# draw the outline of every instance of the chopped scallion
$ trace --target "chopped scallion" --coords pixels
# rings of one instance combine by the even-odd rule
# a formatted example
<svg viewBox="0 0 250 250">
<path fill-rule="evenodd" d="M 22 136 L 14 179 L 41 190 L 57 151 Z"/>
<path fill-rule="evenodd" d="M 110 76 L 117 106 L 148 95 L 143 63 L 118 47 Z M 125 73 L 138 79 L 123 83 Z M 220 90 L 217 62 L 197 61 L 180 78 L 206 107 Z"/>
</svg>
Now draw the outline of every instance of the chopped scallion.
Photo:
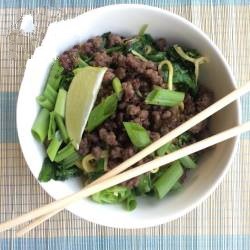
<svg viewBox="0 0 250 250">
<path fill-rule="evenodd" d="M 47 137 L 49 124 L 49 118 L 50 114 L 48 110 L 44 108 L 42 109 L 41 109 L 32 127 L 32 131 L 31 129 L 33 135 L 38 141 L 43 142 L 44 142 L 45 138 Z"/>
</svg>

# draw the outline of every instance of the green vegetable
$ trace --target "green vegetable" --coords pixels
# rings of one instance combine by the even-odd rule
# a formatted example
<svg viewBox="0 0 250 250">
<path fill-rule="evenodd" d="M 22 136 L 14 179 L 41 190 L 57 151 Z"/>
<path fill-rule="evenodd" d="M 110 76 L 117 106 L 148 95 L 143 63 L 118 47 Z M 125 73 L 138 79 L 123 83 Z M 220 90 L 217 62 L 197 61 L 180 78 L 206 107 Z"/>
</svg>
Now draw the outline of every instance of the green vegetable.
<svg viewBox="0 0 250 250">
<path fill-rule="evenodd" d="M 54 138 L 52 140 L 49 145 L 47 149 L 47 154 L 50 160 L 53 161 L 54 161 L 56 155 L 63 141 L 61 137 L 59 132 L 57 131 L 55 134 Z"/>
<path fill-rule="evenodd" d="M 130 196 L 128 196 L 128 197 L 124 202 L 124 206 L 127 211 L 131 211 L 135 209 L 137 205 L 137 202 L 135 197 L 132 193 L 132 191 Z"/>
<path fill-rule="evenodd" d="M 171 191 L 175 191 L 181 189 L 183 187 L 181 183 L 178 181 L 177 181 L 171 189 Z"/>
<path fill-rule="evenodd" d="M 63 140 L 66 144 L 68 142 L 69 138 L 65 125 L 64 120 L 60 115 L 56 114 L 55 115 L 55 120 L 58 127 L 61 135 L 63 139 Z"/>
<path fill-rule="evenodd" d="M 196 58 L 189 55 L 192 53 L 185 52 L 180 46 L 176 45 L 174 45 L 174 48 L 180 57 L 184 58 L 183 59 L 193 63 L 195 68 L 195 78 L 196 84 L 198 79 L 199 73 L 199 65 L 209 61 L 206 59 L 208 58 L 202 57 Z"/>
<path fill-rule="evenodd" d="M 173 79 L 173 83 L 179 88 L 177 89 L 184 89 L 185 91 L 191 89 L 193 93 L 197 93 L 198 87 L 196 83 L 195 68 L 193 63 L 186 60 L 181 57 L 176 51 L 173 45 L 166 51 L 166 56 L 169 61 L 171 61 L 174 69 Z M 196 57 L 199 57 L 199 54 L 193 50 L 188 50 L 184 48 L 184 51 L 188 54 L 192 53 L 191 54 Z"/>
<path fill-rule="evenodd" d="M 178 146 L 181 147 L 185 144 L 189 143 L 192 138 L 192 135 L 188 132 L 186 132 L 182 134 L 177 138 L 178 144 Z"/>
<path fill-rule="evenodd" d="M 32 134 L 38 141 L 43 142 L 44 142 L 45 138 L 47 137 L 49 124 L 49 118 L 50 114 L 48 110 L 44 108 L 42 109 L 41 109 L 32 127 L 32 131 L 31 129 Z"/>
<path fill-rule="evenodd" d="M 131 50 L 131 53 L 137 57 L 141 60 L 145 62 L 149 61 L 143 56 L 143 55 L 138 52 L 134 50 Z"/>
<path fill-rule="evenodd" d="M 65 112 L 65 106 L 67 94 L 67 90 L 66 92 L 63 88 L 60 88 L 58 94 L 56 101 L 55 107 L 54 109 L 55 113 L 59 115 L 63 118 L 64 118 Z"/>
<path fill-rule="evenodd" d="M 160 147 L 156 152 L 158 156 L 162 156 L 166 154 L 166 153 L 170 153 L 171 151 L 170 152 L 171 143 L 166 143 L 166 144 Z"/>
<path fill-rule="evenodd" d="M 49 124 L 48 131 L 48 140 L 52 140 L 55 135 L 56 129 L 55 114 L 54 112 L 50 112 Z"/>
<path fill-rule="evenodd" d="M 172 107 L 180 104 L 184 100 L 185 94 L 182 92 L 173 91 L 165 89 L 159 87 L 151 91 L 147 96 L 145 100 L 146 105 L 147 104 L 165 106 Z"/>
<path fill-rule="evenodd" d="M 80 176 L 82 173 L 80 169 L 74 166 L 70 168 L 62 168 L 64 167 L 58 168 L 56 169 L 55 178 L 55 180 L 58 180 L 63 181 L 72 177 Z"/>
<path fill-rule="evenodd" d="M 179 149 L 179 147 L 173 144 L 169 143 L 167 143 L 161 147 L 156 151 L 158 156 L 162 156 L 166 154 L 166 153 L 168 154 L 173 152 Z M 179 160 L 184 167 L 187 168 L 195 168 L 197 166 L 195 162 L 194 162 L 190 156 L 186 156 L 180 159 Z"/>
<path fill-rule="evenodd" d="M 99 192 L 91 196 L 91 199 L 96 202 L 98 203 L 115 204 L 120 203 L 126 200 L 131 194 L 131 190 L 124 186 L 118 185 L 112 187 Z"/>
<path fill-rule="evenodd" d="M 138 185 L 136 187 L 136 193 L 140 195 L 150 192 L 152 188 L 152 186 L 150 174 L 144 174 L 140 176 L 139 179 Z"/>
<path fill-rule="evenodd" d="M 173 63 L 174 70 L 173 79 L 173 83 L 177 85 L 176 86 L 184 87 L 185 90 L 185 87 L 190 88 L 195 94 L 198 88 L 195 81 L 195 76 L 194 71 L 191 71 L 177 63 Z"/>
<path fill-rule="evenodd" d="M 60 87 L 65 89 L 67 91 L 72 81 L 74 76 L 75 76 L 74 71 L 80 68 L 77 68 L 73 70 L 73 73 L 72 71 L 68 71 L 63 73 L 62 78 L 60 83 Z"/>
<path fill-rule="evenodd" d="M 55 168 L 53 163 L 48 159 L 50 158 L 45 158 L 43 163 L 42 168 L 39 174 L 38 180 L 42 182 L 47 182 L 52 179 L 55 179 L 55 176 L 56 168 Z"/>
<path fill-rule="evenodd" d="M 131 52 L 132 50 L 137 52 L 144 56 L 145 52 L 145 47 L 147 46 L 151 46 L 149 47 L 153 48 L 153 38 L 148 34 L 144 34 L 130 40 L 127 46 L 127 52 Z"/>
<path fill-rule="evenodd" d="M 60 162 L 65 159 L 71 155 L 75 152 L 75 150 L 72 144 L 70 143 L 65 146 L 65 147 L 58 151 L 58 152 L 55 158 L 55 162 Z"/>
<path fill-rule="evenodd" d="M 49 75 L 47 81 L 47 85 L 49 85 L 54 88 L 55 91 L 57 91 L 60 85 L 61 80 L 62 78 L 62 74 L 64 70 L 64 69 L 60 64 L 59 60 L 58 59 L 54 61 L 50 70 Z"/>
<path fill-rule="evenodd" d="M 116 52 L 121 52 L 125 49 L 124 48 L 123 46 L 113 46 L 115 47 L 108 48 L 105 50 L 107 54 L 108 53 L 109 55 L 109 53 Z"/>
<path fill-rule="evenodd" d="M 86 62 L 79 57 L 78 60 L 79 61 L 78 66 L 80 68 L 84 67 L 89 66 Z"/>
<path fill-rule="evenodd" d="M 143 36 L 145 32 L 148 27 L 148 24 L 144 24 L 140 29 L 138 35 L 139 36 Z"/>
<path fill-rule="evenodd" d="M 46 109 L 50 111 L 52 111 L 54 107 L 54 105 L 49 99 L 42 95 L 41 95 L 36 98 L 36 99 L 38 103 L 41 107 Z"/>
<path fill-rule="evenodd" d="M 134 146 L 138 148 L 143 148 L 149 145 L 151 142 L 148 131 L 146 130 L 140 125 L 136 123 L 132 122 L 123 122 L 123 124 L 130 139 Z"/>
<path fill-rule="evenodd" d="M 115 77 L 112 81 L 112 85 L 115 92 L 119 100 L 121 97 L 122 92 L 122 88 L 121 81 L 118 79 L 120 78 Z"/>
<path fill-rule="evenodd" d="M 95 166 L 94 171 L 89 172 L 88 175 L 88 176 L 92 181 L 96 179 L 102 175 L 104 174 L 107 169 L 108 160 L 108 156 L 105 156 L 106 153 L 105 152 L 103 156 L 100 157 L 104 157 L 99 159 L 95 162 Z"/>
<path fill-rule="evenodd" d="M 184 172 L 179 162 L 177 161 L 178 162 L 174 162 L 170 167 L 166 169 L 163 175 L 159 177 L 154 184 L 154 189 L 159 199 L 162 199 L 172 188 L 179 179 L 180 179 Z"/>
<path fill-rule="evenodd" d="M 117 95 L 115 94 L 108 96 L 107 98 L 95 107 L 94 108 L 91 112 L 89 116 L 88 122 L 86 128 L 86 129 L 88 132 L 92 132 L 94 129 L 100 125 L 108 118 L 116 112 L 117 105 L 118 101 Z"/>
<path fill-rule="evenodd" d="M 57 91 L 55 90 L 54 89 L 50 84 L 47 84 L 44 91 L 42 95 L 45 97 L 49 100 L 50 100 L 51 103 L 53 103 L 53 106 L 55 104 L 57 96 Z"/>
<path fill-rule="evenodd" d="M 159 62 L 164 60 L 165 58 L 165 52 L 158 52 L 153 54 L 151 53 L 145 56 L 147 59 L 155 62 Z"/>
<path fill-rule="evenodd" d="M 77 167 L 65 168 L 58 166 L 54 163 L 50 161 L 48 157 L 44 160 L 42 167 L 41 171 L 40 171 L 38 179 L 42 182 L 47 182 L 52 179 L 56 180 L 60 180 L 62 181 L 67 179 L 71 177 L 79 176 L 81 173 L 81 169 L 80 171 Z"/>
<path fill-rule="evenodd" d="M 66 158 L 60 162 L 60 166 L 64 168 L 65 169 L 67 169 L 73 166 L 74 164 L 75 166 L 76 161 L 80 159 L 82 157 L 77 153 L 79 152 L 74 152 Z"/>
</svg>

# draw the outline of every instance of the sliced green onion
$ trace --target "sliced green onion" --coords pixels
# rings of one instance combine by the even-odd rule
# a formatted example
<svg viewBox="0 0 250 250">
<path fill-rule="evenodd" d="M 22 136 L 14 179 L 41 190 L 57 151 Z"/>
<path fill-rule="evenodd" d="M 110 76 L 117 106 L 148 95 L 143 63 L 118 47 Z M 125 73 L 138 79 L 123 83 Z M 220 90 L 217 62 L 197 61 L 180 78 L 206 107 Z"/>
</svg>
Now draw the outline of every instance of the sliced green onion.
<svg viewBox="0 0 250 250">
<path fill-rule="evenodd" d="M 183 92 L 179 92 L 165 89 L 158 87 L 151 91 L 147 96 L 145 100 L 146 105 L 147 104 L 163 106 L 172 107 L 178 105 L 182 102 L 183 102 L 185 95 Z"/>
<path fill-rule="evenodd" d="M 118 79 L 120 78 L 115 77 L 112 81 L 112 85 L 115 92 L 119 100 L 121 98 L 122 90 L 122 85 L 120 80 Z"/>
<path fill-rule="evenodd" d="M 138 33 L 138 36 L 143 36 L 145 32 L 148 27 L 148 24 L 144 24 L 144 26 L 143 24 Z"/>
<path fill-rule="evenodd" d="M 56 129 L 55 114 L 54 112 L 50 112 L 49 126 L 48 129 L 48 140 L 52 140 L 55 135 Z"/>
<path fill-rule="evenodd" d="M 179 149 L 179 147 L 171 143 L 167 143 L 161 147 L 156 151 L 158 156 L 162 156 L 166 154 L 166 153 L 168 154 L 173 152 Z M 195 168 L 197 165 L 192 159 L 190 156 L 186 156 L 179 159 L 179 160 L 184 167 L 187 168 Z"/>
<path fill-rule="evenodd" d="M 62 88 L 60 88 L 58 94 L 56 101 L 55 108 L 54 110 L 56 114 L 57 114 L 64 118 L 65 112 L 65 106 L 67 94 L 67 91 Z"/>
<path fill-rule="evenodd" d="M 60 64 L 59 60 L 58 59 L 54 61 L 50 70 L 50 72 L 47 81 L 47 86 L 48 84 L 52 87 L 57 91 L 60 85 L 61 80 L 62 78 L 62 74 L 64 70 L 64 69 Z"/>
<path fill-rule="evenodd" d="M 165 155 L 165 154 L 170 152 L 171 143 L 166 143 L 166 144 L 160 147 L 156 152 L 158 156 L 162 156 Z"/>
<path fill-rule="evenodd" d="M 120 203 L 126 200 L 131 194 L 131 190 L 124 186 L 120 185 L 117 185 L 112 187 L 96 193 L 91 196 L 92 200 L 98 203 L 109 204 L 115 204 Z"/>
<path fill-rule="evenodd" d="M 82 157 L 77 153 L 79 152 L 74 151 L 76 152 L 74 152 L 66 158 L 60 162 L 60 166 L 64 168 L 65 169 L 72 167 L 74 164 L 75 166 L 76 161 L 77 161 Z"/>
<path fill-rule="evenodd" d="M 93 154 L 87 154 L 82 160 L 82 168 L 86 173 L 90 173 L 95 172 L 96 168 L 96 166 L 94 164 L 93 165 L 91 161 L 95 160 L 95 158 Z"/>
<path fill-rule="evenodd" d="M 182 182 L 177 181 L 171 189 L 171 191 L 173 191 L 181 189 L 183 186 L 181 183 Z"/>
<path fill-rule="evenodd" d="M 41 109 L 32 127 L 32 129 L 31 131 L 33 135 L 38 141 L 43 142 L 44 142 L 45 138 L 47 137 L 49 124 L 49 116 L 50 114 L 48 110 L 44 108 L 42 109 Z"/>
<path fill-rule="evenodd" d="M 103 101 L 95 107 L 94 108 L 91 112 L 89 116 L 88 122 L 86 128 L 86 129 L 88 132 L 92 132 L 95 128 L 102 124 L 105 120 L 115 113 L 117 107 L 118 99 L 116 94 L 112 94 L 114 95 L 109 96 Z"/>
<path fill-rule="evenodd" d="M 52 111 L 54 107 L 54 104 L 46 97 L 42 95 L 41 95 L 36 98 L 36 99 L 38 103 L 41 107 L 46 109 L 50 111 Z"/>
<path fill-rule="evenodd" d="M 86 62 L 79 57 L 78 61 L 79 59 L 79 62 L 78 67 L 82 68 L 83 67 L 89 66 Z"/>
<path fill-rule="evenodd" d="M 55 91 L 53 87 L 49 84 L 47 84 L 43 93 L 43 96 L 50 100 L 53 104 L 55 104 L 57 96 L 57 91 Z"/>
<path fill-rule="evenodd" d="M 130 196 L 128 196 L 128 197 L 124 202 L 125 209 L 128 211 L 132 211 L 133 210 L 137 207 L 137 203 L 135 195 L 133 195 L 132 192 Z"/>
<path fill-rule="evenodd" d="M 146 130 L 140 125 L 136 123 L 132 122 L 123 122 L 123 124 L 130 139 L 134 146 L 138 148 L 143 148 L 149 145 L 151 142 L 148 131 Z"/>
<path fill-rule="evenodd" d="M 186 156 L 180 159 L 179 160 L 184 167 L 187 168 L 191 168 L 189 169 L 193 168 L 196 168 L 197 166 L 197 165 L 190 156 Z"/>
<path fill-rule="evenodd" d="M 60 135 L 59 131 L 58 130 L 55 134 L 54 138 L 52 140 L 49 145 L 47 149 L 47 155 L 48 155 L 50 160 L 53 162 L 60 147 L 63 141 Z"/>
<path fill-rule="evenodd" d="M 63 139 L 64 142 L 67 143 L 69 139 L 69 138 L 63 118 L 57 114 L 55 114 L 55 120 L 58 127 L 61 135 Z"/>
<path fill-rule="evenodd" d="M 60 162 L 65 159 L 71 155 L 75 152 L 74 146 L 70 143 L 65 146 L 65 147 L 58 151 L 58 152 L 54 160 L 56 161 L 54 162 Z"/>
<path fill-rule="evenodd" d="M 184 172 L 179 162 L 177 162 L 179 161 L 175 162 L 168 168 L 166 170 L 163 175 L 159 177 L 154 184 L 154 189 L 159 199 L 162 199 L 172 188 L 179 179 L 180 179 Z"/>
<path fill-rule="evenodd" d="M 140 176 L 139 179 L 138 185 L 136 187 L 136 191 L 139 195 L 144 194 L 151 191 L 152 187 L 151 178 L 150 174 L 144 174 Z"/>
<path fill-rule="evenodd" d="M 149 61 L 143 56 L 141 54 L 134 50 L 131 50 L 131 53 L 137 57 L 141 60 L 145 62 Z"/>
</svg>

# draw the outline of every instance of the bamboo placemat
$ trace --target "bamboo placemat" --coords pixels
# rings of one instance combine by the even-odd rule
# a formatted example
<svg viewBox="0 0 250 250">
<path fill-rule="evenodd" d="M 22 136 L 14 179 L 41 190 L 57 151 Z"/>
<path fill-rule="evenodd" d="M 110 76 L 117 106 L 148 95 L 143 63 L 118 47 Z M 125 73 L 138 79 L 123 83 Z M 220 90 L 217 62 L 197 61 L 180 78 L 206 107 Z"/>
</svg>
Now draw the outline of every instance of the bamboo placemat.
<svg viewBox="0 0 250 250">
<path fill-rule="evenodd" d="M 47 203 L 52 200 L 41 188 L 30 172 L 24 160 L 19 146 L 16 129 L 15 118 L 16 100 L 25 67 L 26 61 L 33 52 L 35 47 L 39 45 L 49 23 L 54 21 L 73 17 L 95 7 L 117 3 L 140 3 L 149 4 L 169 10 L 186 18 L 206 32 L 222 51 L 229 63 L 235 75 L 239 86 L 245 83 L 250 77 L 250 2 L 237 0 L 208 0 L 204 1 L 192 0 L 170 0 L 152 1 L 148 0 L 134 1 L 97 0 L 93 1 L 73 1 L 69 0 L 61 1 L 8 1 L 0 0 L 0 70 L 0 212 L 0 218 L 1 222 Z M 220 250 L 237 249 L 250 249 L 250 173 L 249 169 L 250 159 L 250 138 L 248 134 L 241 137 L 238 153 L 229 172 L 223 182 L 210 198 L 192 212 L 177 220 L 161 226 L 147 229 L 135 230 L 119 230 L 96 225 L 80 219 L 66 211 L 60 213 L 31 232 L 25 238 L 15 239 L 13 230 L 0 234 L 0 249 L 108 249 L 216 249 Z M 36 25 L 36 32 L 32 35 L 25 36 L 19 32 L 21 17 L 26 14 L 33 15 Z M 249 120 L 250 100 L 245 96 L 242 100 L 242 108 L 243 120 Z"/>
</svg>

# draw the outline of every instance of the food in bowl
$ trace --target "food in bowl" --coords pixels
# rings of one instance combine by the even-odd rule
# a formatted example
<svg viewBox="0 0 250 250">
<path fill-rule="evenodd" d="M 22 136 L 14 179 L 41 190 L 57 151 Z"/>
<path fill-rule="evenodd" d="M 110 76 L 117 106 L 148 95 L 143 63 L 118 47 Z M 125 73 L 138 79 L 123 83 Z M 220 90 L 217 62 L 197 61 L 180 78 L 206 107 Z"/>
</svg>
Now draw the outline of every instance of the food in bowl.
<svg viewBox="0 0 250 250">
<path fill-rule="evenodd" d="M 143 26 L 138 35 L 130 37 L 121 36 L 110 32 L 91 38 L 84 43 L 77 45 L 61 54 L 53 63 L 43 92 L 37 99 L 41 109 L 32 128 L 32 133 L 36 139 L 43 143 L 47 153 L 39 177 L 39 181 L 62 180 L 81 175 L 85 185 L 93 181 L 153 142 L 210 105 L 213 99 L 213 93 L 198 82 L 199 76 L 199 66 L 208 60 L 193 49 L 185 48 L 175 44 L 168 44 L 166 39 L 162 38 L 155 39 L 149 34 L 145 32 L 147 26 Z M 178 161 L 95 194 L 90 198 L 99 203 L 123 203 L 128 211 L 136 208 L 136 196 L 146 195 L 155 196 L 161 199 L 170 192 L 181 188 L 187 172 L 196 167 L 199 155 L 195 154 L 183 158 Z M 208 132 L 207 119 L 166 145 L 136 164 L 139 165 L 176 150 L 207 136 Z"/>
</svg>

